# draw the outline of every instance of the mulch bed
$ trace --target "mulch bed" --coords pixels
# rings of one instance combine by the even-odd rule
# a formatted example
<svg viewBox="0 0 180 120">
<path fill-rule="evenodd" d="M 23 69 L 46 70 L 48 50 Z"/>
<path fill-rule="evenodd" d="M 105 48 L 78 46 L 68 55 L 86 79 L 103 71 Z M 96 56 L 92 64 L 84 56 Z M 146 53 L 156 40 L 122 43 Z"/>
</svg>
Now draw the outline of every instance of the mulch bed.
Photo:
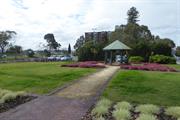
<svg viewBox="0 0 180 120">
<path fill-rule="evenodd" d="M 17 97 L 15 98 L 17 99 L 13 99 L 9 100 L 2 104 L 0 104 L 0 113 L 8 111 L 10 109 L 14 108 L 19 105 L 23 104 L 32 100 L 38 97 L 32 96 L 19 96 Z"/>
<path fill-rule="evenodd" d="M 178 119 L 174 118 L 171 116 L 166 115 L 163 107 L 161 107 L 160 110 L 160 112 L 156 114 L 154 114 L 157 118 L 157 120 L 176 120 Z M 104 120 L 117 120 L 112 116 L 112 112 L 116 109 L 113 108 L 114 104 L 109 108 L 109 109 L 108 113 L 102 116 L 106 119 Z M 132 109 L 131 111 L 130 109 L 131 114 L 131 118 L 133 118 L 130 120 L 135 120 L 139 117 L 140 113 L 138 112 L 136 112 L 134 111 L 136 106 L 134 105 Z M 87 114 L 80 120 L 94 120 L 93 117 L 95 116 L 91 115 L 91 113 L 92 109 L 88 111 Z"/>
</svg>

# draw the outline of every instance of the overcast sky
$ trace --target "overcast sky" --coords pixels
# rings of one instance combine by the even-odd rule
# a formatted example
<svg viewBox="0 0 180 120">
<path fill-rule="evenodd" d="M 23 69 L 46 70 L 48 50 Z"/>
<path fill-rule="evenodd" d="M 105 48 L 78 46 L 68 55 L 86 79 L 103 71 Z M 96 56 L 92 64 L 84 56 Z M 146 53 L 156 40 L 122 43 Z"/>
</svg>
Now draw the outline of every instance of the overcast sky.
<svg viewBox="0 0 180 120">
<path fill-rule="evenodd" d="M 56 40 L 61 44 L 63 48 L 67 47 L 69 43 L 73 46 L 76 40 L 79 36 L 84 34 L 85 31 L 92 31 L 93 27 L 98 31 L 114 30 L 115 25 L 126 24 L 127 12 L 130 7 L 135 6 L 140 13 L 140 20 L 139 24 L 147 25 L 154 35 L 158 35 L 163 38 L 169 38 L 173 40 L 178 45 L 180 45 L 180 0 L 0 0 L 0 30 L 15 30 L 18 34 L 16 38 L 16 44 L 23 46 L 24 49 L 30 48 L 37 49 L 40 43 L 44 43 L 45 41 L 42 37 L 47 33 L 54 33 Z"/>
</svg>

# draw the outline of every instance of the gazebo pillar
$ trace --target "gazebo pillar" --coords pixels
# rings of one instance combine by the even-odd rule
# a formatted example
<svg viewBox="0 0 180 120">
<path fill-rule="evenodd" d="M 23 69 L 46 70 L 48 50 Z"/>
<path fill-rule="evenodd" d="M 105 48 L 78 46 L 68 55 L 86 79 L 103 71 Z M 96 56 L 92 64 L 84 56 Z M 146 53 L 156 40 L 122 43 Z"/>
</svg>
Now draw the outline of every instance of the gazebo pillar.
<svg viewBox="0 0 180 120">
<path fill-rule="evenodd" d="M 105 51 L 105 59 L 104 60 L 106 65 L 107 61 L 107 51 Z"/>
<path fill-rule="evenodd" d="M 110 64 L 112 64 L 112 51 L 110 51 Z"/>
</svg>

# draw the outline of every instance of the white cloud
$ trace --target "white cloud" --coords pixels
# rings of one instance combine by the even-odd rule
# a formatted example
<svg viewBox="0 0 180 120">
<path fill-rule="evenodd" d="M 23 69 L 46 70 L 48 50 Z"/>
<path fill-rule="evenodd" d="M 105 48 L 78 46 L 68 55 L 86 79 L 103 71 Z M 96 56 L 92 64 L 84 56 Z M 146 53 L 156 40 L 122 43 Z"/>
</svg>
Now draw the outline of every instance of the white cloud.
<svg viewBox="0 0 180 120">
<path fill-rule="evenodd" d="M 180 46 L 179 35 L 180 29 L 180 17 L 178 12 L 180 11 L 180 4 L 179 0 L 167 1 L 169 0 L 160 0 L 156 1 L 152 0 L 90 0 L 92 1 L 86 0 L 1 0 L 0 15 L 0 30 L 4 30 L 8 29 L 10 30 L 14 30 L 18 33 L 17 40 L 16 44 L 22 45 L 25 49 L 30 48 L 37 49 L 38 44 L 41 42 L 45 42 L 43 36 L 47 33 L 54 33 L 56 40 L 60 42 L 63 47 L 67 47 L 69 43 L 74 44 L 77 38 L 81 35 L 86 31 L 92 31 L 92 28 L 97 28 L 97 30 L 113 30 L 115 25 L 120 24 L 125 24 L 127 16 L 126 15 L 128 9 L 133 6 L 137 7 L 141 15 L 140 20 L 140 24 L 144 24 L 149 26 L 153 33 L 162 37 L 168 37 L 172 39 Z M 166 30 L 163 28 L 166 27 Z"/>
</svg>

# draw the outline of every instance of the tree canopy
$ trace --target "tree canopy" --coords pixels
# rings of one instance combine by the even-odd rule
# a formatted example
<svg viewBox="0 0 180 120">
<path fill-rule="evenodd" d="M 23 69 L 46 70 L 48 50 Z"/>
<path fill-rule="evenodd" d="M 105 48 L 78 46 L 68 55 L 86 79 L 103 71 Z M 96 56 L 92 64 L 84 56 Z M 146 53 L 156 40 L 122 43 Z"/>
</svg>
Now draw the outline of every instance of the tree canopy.
<svg viewBox="0 0 180 120">
<path fill-rule="evenodd" d="M 6 48 L 9 44 L 9 40 L 15 35 L 16 35 L 16 32 L 14 31 L 0 31 L 0 45 L 1 53 L 4 53 L 5 51 L 5 46 Z"/>
<path fill-rule="evenodd" d="M 129 20 L 126 22 L 134 24 L 138 22 L 139 20 L 138 21 L 139 15 L 139 13 L 135 7 L 131 7 L 130 10 L 129 9 L 127 13 L 128 17 L 127 19 Z"/>
<path fill-rule="evenodd" d="M 54 34 L 50 33 L 49 33 L 45 35 L 44 38 L 47 42 L 48 43 L 47 47 L 48 46 L 50 51 L 53 50 L 57 50 L 57 48 L 61 46 L 55 39 Z"/>
</svg>

